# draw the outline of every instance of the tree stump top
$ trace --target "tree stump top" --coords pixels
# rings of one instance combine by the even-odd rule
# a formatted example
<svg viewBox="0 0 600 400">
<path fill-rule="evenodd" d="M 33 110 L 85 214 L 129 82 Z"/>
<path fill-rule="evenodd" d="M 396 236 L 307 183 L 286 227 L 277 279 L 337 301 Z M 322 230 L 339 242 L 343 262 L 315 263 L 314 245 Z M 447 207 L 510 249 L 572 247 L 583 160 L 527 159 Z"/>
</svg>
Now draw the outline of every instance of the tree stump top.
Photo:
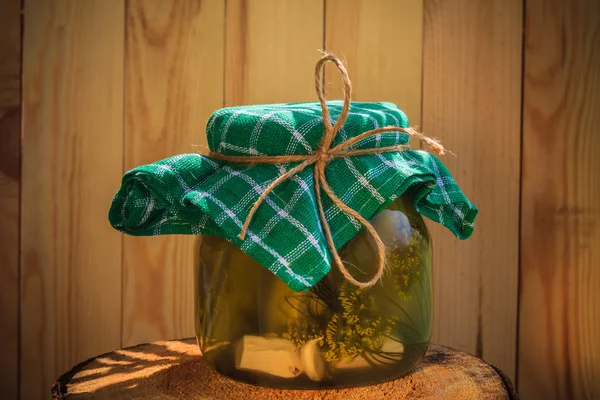
<svg viewBox="0 0 600 400">
<path fill-rule="evenodd" d="M 474 399 L 518 399 L 510 380 L 500 371 L 474 356 L 439 345 L 431 345 L 426 357 L 413 372 L 399 379 L 381 384 L 358 388 L 329 390 L 313 390 L 305 391 L 262 388 L 234 381 L 214 372 L 202 357 L 194 339 L 149 343 L 108 353 L 81 363 L 60 377 L 52 389 L 53 399 L 158 399 L 162 400 L 181 399 L 241 400 L 292 399 L 352 400 L 357 399 Z"/>
</svg>

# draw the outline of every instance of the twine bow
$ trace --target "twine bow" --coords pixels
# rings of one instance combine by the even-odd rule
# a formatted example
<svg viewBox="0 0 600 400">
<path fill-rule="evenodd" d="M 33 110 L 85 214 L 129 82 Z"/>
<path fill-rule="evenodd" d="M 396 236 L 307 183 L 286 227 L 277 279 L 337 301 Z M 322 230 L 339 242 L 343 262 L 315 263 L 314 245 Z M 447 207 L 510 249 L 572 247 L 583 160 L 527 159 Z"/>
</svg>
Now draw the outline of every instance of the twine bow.
<svg viewBox="0 0 600 400">
<path fill-rule="evenodd" d="M 445 149 L 439 142 L 426 136 L 411 128 L 405 128 L 394 126 L 388 126 L 367 131 L 336 146 L 331 148 L 332 142 L 347 118 L 350 106 L 352 87 L 346 68 L 340 60 L 333 54 L 325 53 L 317 63 L 315 69 L 315 85 L 317 94 L 322 110 L 323 123 L 325 128 L 324 136 L 317 150 L 313 154 L 291 155 L 261 156 L 235 156 L 214 152 L 208 154 L 213 158 L 233 162 L 257 164 L 279 164 L 293 162 L 302 162 L 280 176 L 270 184 L 256 201 L 250 211 L 242 228 L 239 238 L 244 240 L 248 227 L 256 211 L 270 192 L 282 182 L 292 177 L 314 163 L 314 185 L 319 215 L 327 242 L 336 265 L 344 277 L 351 283 L 360 288 L 372 287 L 383 275 L 386 263 L 385 246 L 374 227 L 356 211 L 348 206 L 334 194 L 325 177 L 325 169 L 329 161 L 335 158 L 348 157 L 367 154 L 378 154 L 390 152 L 401 152 L 411 147 L 407 145 L 399 145 L 375 148 L 348 150 L 349 147 L 371 136 L 386 132 L 402 132 L 422 140 L 438 154 L 445 154 Z M 368 282 L 359 282 L 348 272 L 341 259 L 334 244 L 330 227 L 326 219 L 321 198 L 321 188 L 337 207 L 360 222 L 374 239 L 377 247 L 379 262 L 376 274 Z M 336 122 L 332 125 L 328 108 L 326 103 L 321 76 L 323 68 L 326 62 L 332 62 L 336 66 L 342 77 L 344 84 L 344 100 L 342 110 Z"/>
</svg>

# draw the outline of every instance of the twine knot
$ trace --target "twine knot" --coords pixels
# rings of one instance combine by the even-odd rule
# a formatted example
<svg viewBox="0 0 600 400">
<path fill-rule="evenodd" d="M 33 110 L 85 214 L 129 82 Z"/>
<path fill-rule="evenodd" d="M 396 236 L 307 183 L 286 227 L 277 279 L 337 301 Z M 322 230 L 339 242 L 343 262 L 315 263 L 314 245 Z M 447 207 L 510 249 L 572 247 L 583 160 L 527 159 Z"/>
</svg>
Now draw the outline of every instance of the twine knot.
<svg viewBox="0 0 600 400">
<path fill-rule="evenodd" d="M 315 154 L 317 157 L 317 162 L 322 162 L 326 163 L 333 158 L 332 157 L 332 156 L 327 149 L 319 148 L 319 149 Z"/>
<path fill-rule="evenodd" d="M 294 176 L 314 163 L 314 186 L 316 202 L 323 231 L 335 264 L 346 279 L 359 288 L 365 288 L 373 286 L 381 277 L 385 270 L 386 261 L 385 246 L 375 228 L 359 213 L 348 206 L 334 194 L 325 177 L 325 169 L 329 161 L 336 158 L 368 154 L 380 154 L 390 152 L 399 152 L 409 149 L 410 145 L 401 145 L 373 148 L 349 150 L 351 146 L 371 136 L 386 132 L 402 132 L 421 140 L 431 147 L 438 155 L 447 152 L 439 142 L 426 136 L 412 128 L 406 128 L 391 126 L 369 130 L 334 147 L 330 146 L 347 118 L 350 106 L 352 87 L 346 68 L 343 64 L 335 55 L 326 52 L 317 63 L 315 69 L 315 85 L 317 94 L 322 110 L 322 114 L 325 131 L 321 142 L 315 153 L 304 155 L 248 156 L 233 156 L 211 151 L 208 155 L 213 158 L 232 162 L 274 164 L 297 162 L 301 163 L 280 176 L 271 183 L 256 201 L 247 216 L 239 236 L 241 240 L 245 239 L 246 233 L 256 211 L 270 192 L 282 182 Z M 374 239 L 377 247 L 379 263 L 376 274 L 367 282 L 357 281 L 348 271 L 340 258 L 334 243 L 330 227 L 326 219 L 321 197 L 321 190 L 328 196 L 337 207 L 360 222 Z M 326 103 L 321 76 L 323 68 L 326 62 L 332 62 L 340 73 L 344 83 L 344 100 L 342 110 L 336 122 L 332 125 L 329 110 Z"/>
</svg>

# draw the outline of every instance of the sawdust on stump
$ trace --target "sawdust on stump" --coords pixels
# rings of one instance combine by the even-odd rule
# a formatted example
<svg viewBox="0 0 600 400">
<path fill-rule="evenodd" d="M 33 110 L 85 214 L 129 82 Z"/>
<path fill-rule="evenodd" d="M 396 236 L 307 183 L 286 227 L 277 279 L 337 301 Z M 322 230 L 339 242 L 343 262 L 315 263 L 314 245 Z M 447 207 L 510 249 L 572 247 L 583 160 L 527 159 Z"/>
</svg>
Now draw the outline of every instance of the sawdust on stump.
<svg viewBox="0 0 600 400">
<path fill-rule="evenodd" d="M 345 400 L 388 399 L 512 399 L 518 398 L 509 380 L 499 371 L 474 356 L 438 345 L 431 345 L 425 359 L 412 373 L 393 381 L 365 387 L 333 390 L 313 390 L 305 391 L 262 388 L 234 381 L 214 372 L 203 359 L 194 339 L 177 341 L 157 342 L 115 351 L 81 363 L 59 378 L 52 389 L 53 399 L 159 399 L 228 400 L 313 399 L 328 400 L 341 399 Z"/>
</svg>

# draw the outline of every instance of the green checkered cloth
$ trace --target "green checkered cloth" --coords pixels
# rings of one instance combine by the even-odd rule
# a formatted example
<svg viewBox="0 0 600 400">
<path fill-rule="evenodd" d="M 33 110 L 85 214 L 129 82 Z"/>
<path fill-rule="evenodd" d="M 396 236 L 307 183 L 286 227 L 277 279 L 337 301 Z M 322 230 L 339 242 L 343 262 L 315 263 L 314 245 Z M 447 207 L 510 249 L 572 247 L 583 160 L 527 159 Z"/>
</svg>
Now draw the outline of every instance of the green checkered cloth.
<svg viewBox="0 0 600 400">
<path fill-rule="evenodd" d="M 275 274 L 297 292 L 308 290 L 327 274 L 331 266 L 331 255 L 322 229 L 316 204 L 312 165 L 278 185 L 266 198 L 256 212 L 243 242 L 237 237 L 252 206 L 268 185 L 299 162 L 274 165 L 225 162 L 197 154 L 183 154 L 133 169 L 124 175 L 121 188 L 114 198 L 109 214 L 110 224 L 119 231 L 135 236 L 173 234 L 214 234 L 229 240 Z M 369 221 L 400 195 L 407 193 L 420 213 L 446 226 L 459 238 L 465 239 L 472 233 L 477 209 L 463 194 L 441 161 L 431 154 L 420 150 L 409 150 L 401 152 L 361 155 L 330 160 L 326 168 L 326 178 L 334 193 L 346 204 Z M 206 131 L 210 150 L 229 155 L 261 155 L 312 154 L 318 147 L 324 132 L 320 104 L 315 102 L 226 108 L 216 111 L 209 120 Z M 408 127 L 408 121 L 404 113 L 393 104 L 384 102 L 370 103 L 352 102 L 347 120 L 335 138 L 332 147 L 368 130 L 386 126 Z M 323 193 L 321 197 L 336 248 L 340 248 L 359 232 L 363 226 L 342 211 Z M 390 132 L 372 136 L 350 147 L 354 149 L 391 146 L 408 143 L 409 136 L 401 132 Z M 336 120 L 342 110 L 342 101 L 329 101 L 328 105 L 332 120 Z"/>
</svg>

